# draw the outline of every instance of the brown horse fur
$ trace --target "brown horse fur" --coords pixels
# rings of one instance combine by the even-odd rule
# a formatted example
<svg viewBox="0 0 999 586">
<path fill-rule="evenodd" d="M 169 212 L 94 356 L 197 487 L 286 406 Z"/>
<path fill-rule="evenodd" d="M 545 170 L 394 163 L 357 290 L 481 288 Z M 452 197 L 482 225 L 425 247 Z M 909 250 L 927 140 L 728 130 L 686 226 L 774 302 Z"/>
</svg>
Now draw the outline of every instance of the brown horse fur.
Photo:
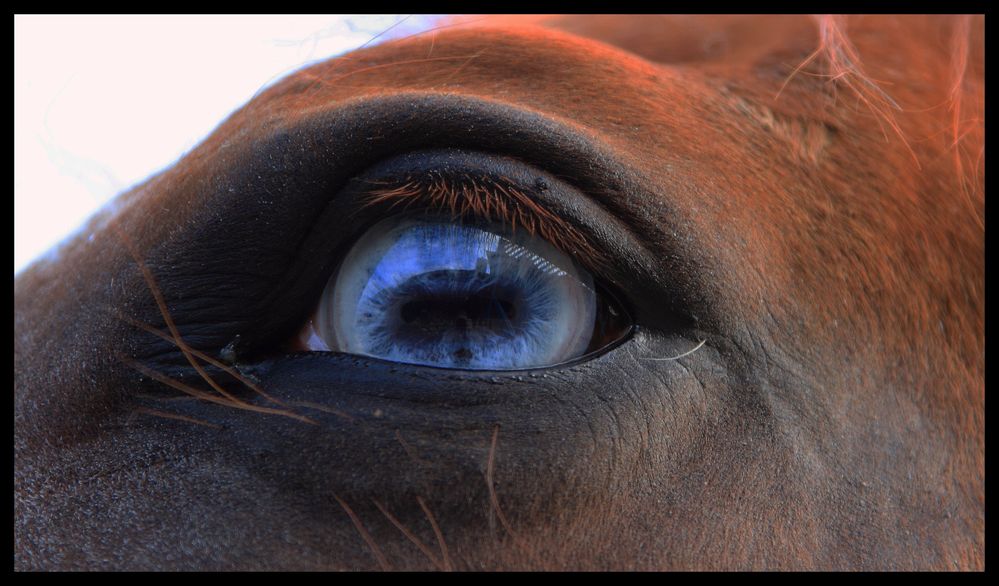
<svg viewBox="0 0 999 586">
<path fill-rule="evenodd" d="M 531 17 L 458 20 L 427 33 L 371 47 L 304 69 L 261 93 L 179 163 L 119 197 L 75 238 L 15 279 L 15 569 L 983 569 L 984 560 L 984 17 L 823 16 Z M 461 373 L 318 354 L 282 355 L 277 349 L 305 320 L 346 245 L 390 204 L 416 205 L 519 223 L 581 258 L 626 301 L 637 328 L 627 342 L 583 363 L 520 373 Z M 456 187 L 406 182 L 352 193 L 350 177 L 399 152 L 441 148 L 485 152 L 526 163 L 563 190 L 558 197 L 487 180 Z"/>
</svg>

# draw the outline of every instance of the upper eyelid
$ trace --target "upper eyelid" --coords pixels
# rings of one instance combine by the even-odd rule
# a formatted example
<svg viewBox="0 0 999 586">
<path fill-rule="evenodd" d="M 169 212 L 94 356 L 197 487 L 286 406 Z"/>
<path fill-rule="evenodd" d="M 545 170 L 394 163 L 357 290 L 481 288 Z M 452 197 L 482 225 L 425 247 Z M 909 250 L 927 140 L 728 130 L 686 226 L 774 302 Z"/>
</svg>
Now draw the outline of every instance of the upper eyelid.
<svg viewBox="0 0 999 586">
<path fill-rule="evenodd" d="M 467 97 L 410 94 L 362 99 L 327 112 L 316 112 L 232 144 L 220 164 L 210 168 L 213 216 L 227 218 L 221 227 L 239 238 L 221 237 L 217 229 L 197 238 L 190 250 L 215 250 L 207 267 L 218 266 L 220 275 L 230 271 L 265 276 L 266 287 L 247 281 L 236 294 L 260 307 L 251 321 L 244 317 L 243 303 L 225 311 L 230 322 L 252 324 L 261 331 L 284 331 L 291 302 L 304 303 L 320 290 L 351 242 L 388 211 L 388 205 L 363 207 L 375 181 L 395 181 L 407 173 L 438 169 L 506 176 L 524 189 L 538 205 L 562 222 L 543 222 L 554 245 L 567 239 L 559 234 L 578 232 L 609 261 L 603 268 L 590 255 L 558 245 L 624 301 L 632 290 L 655 293 L 686 314 L 689 299 L 684 292 L 700 290 L 692 285 L 693 272 L 672 274 L 667 287 L 654 277 L 676 265 L 682 253 L 663 255 L 663 237 L 671 244 L 680 213 L 670 213 L 672 183 L 659 184 L 631 166 L 602 141 L 602 137 L 527 110 Z M 644 209 L 627 203 L 653 193 L 660 222 L 649 227 Z M 252 350 L 269 343 L 270 333 L 244 337 L 243 347 Z M 204 277 L 213 287 L 226 289 L 232 280 Z M 548 183 L 548 189 L 535 185 L 538 178 Z M 419 197 L 410 204 L 428 207 Z M 223 336 L 216 343 L 225 344 L 232 338 Z M 648 324 L 659 324 L 658 312 Z"/>
<path fill-rule="evenodd" d="M 315 178 L 325 183 L 322 192 L 307 186 L 301 192 L 314 194 L 307 217 L 321 217 L 332 208 L 337 229 L 342 231 L 344 214 L 362 216 L 359 179 L 373 168 L 382 168 L 386 161 L 427 152 L 451 151 L 471 155 L 485 155 L 517 162 L 530 169 L 528 178 L 516 170 L 504 174 L 529 191 L 537 176 L 545 177 L 554 187 L 534 198 L 539 204 L 574 227 L 609 260 L 607 270 L 583 253 L 576 258 L 595 274 L 630 276 L 620 265 L 620 251 L 628 251 L 629 266 L 646 272 L 661 260 L 660 250 L 648 250 L 648 231 L 669 235 L 678 232 L 675 220 L 682 217 L 669 198 L 655 197 L 657 208 L 664 212 L 662 222 L 650 227 L 645 214 L 626 202 L 650 199 L 641 195 L 668 193 L 673 187 L 639 173 L 598 135 L 556 118 L 506 104 L 466 96 L 413 93 L 363 98 L 330 111 L 311 113 L 277 130 L 240 144 L 255 146 L 243 158 L 249 163 L 233 174 L 234 181 L 224 181 L 226 194 L 252 192 L 281 193 L 289 183 L 284 173 L 288 166 L 315 168 Z M 239 197 L 238 206 L 245 210 L 245 198 Z M 375 179 L 396 178 L 382 174 Z M 294 161 L 282 163 L 293 155 Z"/>
</svg>

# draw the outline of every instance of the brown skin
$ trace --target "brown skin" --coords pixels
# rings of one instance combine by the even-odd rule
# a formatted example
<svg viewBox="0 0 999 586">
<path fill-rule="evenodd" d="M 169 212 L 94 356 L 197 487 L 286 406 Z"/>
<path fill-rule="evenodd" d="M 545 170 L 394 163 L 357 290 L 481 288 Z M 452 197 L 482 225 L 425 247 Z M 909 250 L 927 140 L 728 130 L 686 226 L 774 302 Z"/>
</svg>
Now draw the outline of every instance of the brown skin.
<svg viewBox="0 0 999 586">
<path fill-rule="evenodd" d="M 249 103 L 181 162 L 126 194 L 49 260 L 40 261 L 15 280 L 15 565 L 16 569 L 980 569 L 984 567 L 984 242 L 981 164 L 976 148 L 951 148 L 951 53 L 945 40 L 950 22 L 915 17 L 854 19 L 848 29 L 866 70 L 904 108 L 889 117 L 822 73 L 822 58 L 791 75 L 819 44 L 815 23 L 802 17 L 639 19 L 653 33 L 628 36 L 626 21 L 577 18 L 546 23 L 621 46 L 502 20 L 484 28 L 458 27 L 365 49 L 294 74 Z M 538 202 L 573 224 L 610 263 L 593 272 L 620 296 L 638 329 L 622 345 L 578 364 L 520 373 L 465 373 L 333 355 L 287 354 L 282 350 L 308 316 L 344 248 L 381 212 L 359 209 L 349 180 L 386 158 L 423 149 L 455 149 L 515 159 L 535 170 Z M 206 366 L 234 400 L 209 387 L 177 348 L 147 330 L 168 331 L 167 314 L 187 345 L 231 361 L 275 401 Z M 983 78 L 983 20 L 971 20 L 963 112 L 971 112 Z M 163 385 L 163 375 L 197 388 L 216 401 L 195 399 Z M 980 119 L 963 140 L 981 139 Z"/>
</svg>

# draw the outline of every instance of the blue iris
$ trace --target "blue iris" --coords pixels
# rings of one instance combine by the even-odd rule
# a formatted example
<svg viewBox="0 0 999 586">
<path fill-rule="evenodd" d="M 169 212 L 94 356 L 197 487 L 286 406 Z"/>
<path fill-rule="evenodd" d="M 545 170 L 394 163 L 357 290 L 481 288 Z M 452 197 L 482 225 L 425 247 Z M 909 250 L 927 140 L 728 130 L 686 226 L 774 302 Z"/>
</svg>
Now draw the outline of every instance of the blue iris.
<svg viewBox="0 0 999 586">
<path fill-rule="evenodd" d="M 393 218 L 374 227 L 354 245 L 332 282 L 332 300 L 320 305 L 320 335 L 332 342 L 331 349 L 379 357 L 400 362 L 464 369 L 515 369 L 556 364 L 583 354 L 592 336 L 596 307 L 592 278 L 570 258 L 536 236 L 495 225 L 454 224 L 438 218 Z"/>
</svg>

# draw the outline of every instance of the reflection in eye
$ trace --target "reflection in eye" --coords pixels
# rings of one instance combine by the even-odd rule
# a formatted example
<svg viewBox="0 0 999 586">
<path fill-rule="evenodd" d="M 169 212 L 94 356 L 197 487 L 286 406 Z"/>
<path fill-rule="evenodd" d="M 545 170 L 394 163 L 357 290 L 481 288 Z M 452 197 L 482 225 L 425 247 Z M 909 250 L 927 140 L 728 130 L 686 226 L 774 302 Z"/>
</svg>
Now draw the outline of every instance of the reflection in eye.
<svg viewBox="0 0 999 586">
<path fill-rule="evenodd" d="M 456 223 L 437 216 L 401 216 L 382 221 L 364 234 L 346 255 L 339 271 L 328 282 L 312 324 L 302 335 L 308 350 L 330 350 L 371 356 L 399 362 L 452 368 L 505 370 L 553 365 L 582 356 L 606 339 L 609 325 L 621 315 L 598 295 L 591 275 L 576 262 L 543 239 L 522 230 L 510 230 L 496 223 Z"/>
</svg>

